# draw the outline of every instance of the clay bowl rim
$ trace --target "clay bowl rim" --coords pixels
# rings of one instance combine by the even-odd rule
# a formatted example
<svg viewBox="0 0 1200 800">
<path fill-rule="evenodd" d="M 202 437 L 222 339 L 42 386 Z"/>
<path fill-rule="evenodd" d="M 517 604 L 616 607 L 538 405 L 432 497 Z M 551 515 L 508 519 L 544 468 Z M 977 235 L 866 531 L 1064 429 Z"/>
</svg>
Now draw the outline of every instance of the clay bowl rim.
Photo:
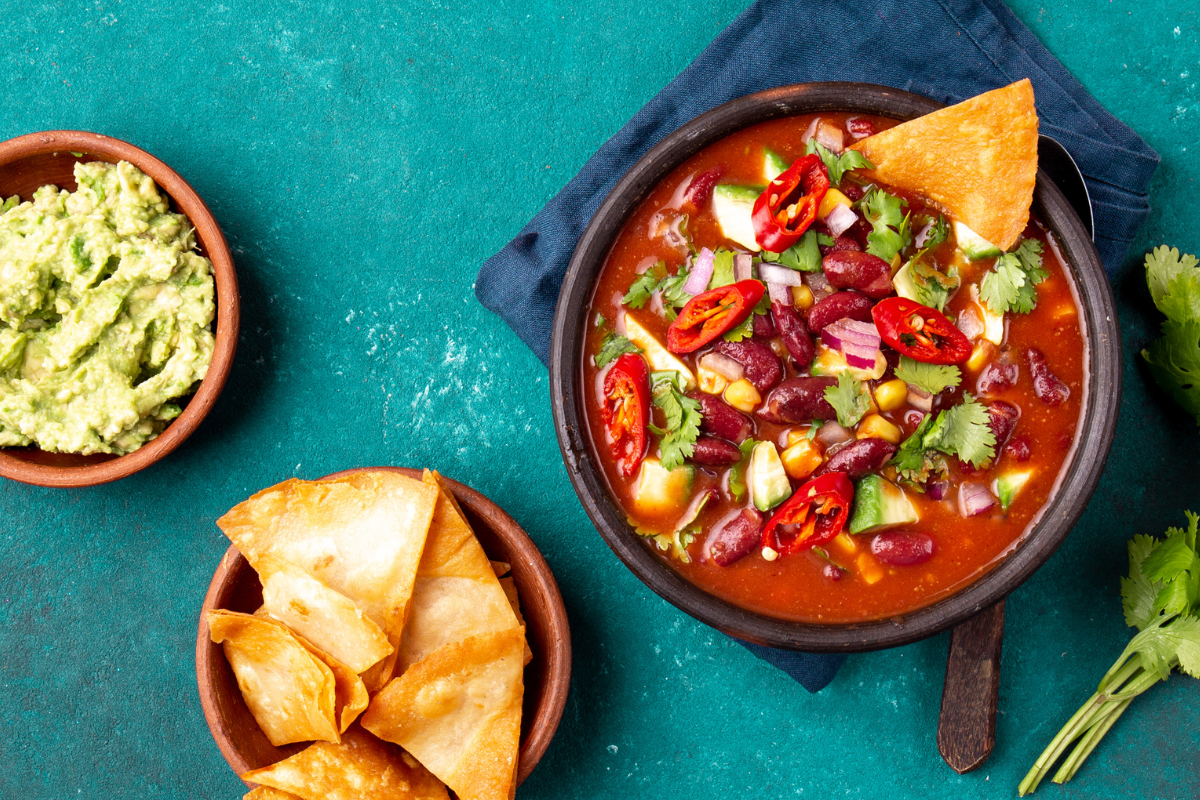
<svg viewBox="0 0 1200 800">
<path fill-rule="evenodd" d="M 153 155 L 122 140 L 90 132 L 65 130 L 26 134 L 0 143 L 0 168 L 28 158 L 66 152 L 72 160 L 116 162 L 122 160 L 128 161 L 151 177 L 168 196 L 178 211 L 186 215 L 194 227 L 201 251 L 213 264 L 217 312 L 215 324 L 215 346 L 208 373 L 179 416 L 156 438 L 134 452 L 97 463 L 64 466 L 30 462 L 0 448 L 0 475 L 19 482 L 46 487 L 82 487 L 103 484 L 126 477 L 159 461 L 177 448 L 199 425 L 212 409 L 228 378 L 237 345 L 240 311 L 237 279 L 232 256 L 225 238 L 211 211 L 191 186 L 175 171 Z M 75 454 L 55 454 L 57 460 L 85 459 Z M 7 194 L 1 185 L 0 194 Z"/>
<path fill-rule="evenodd" d="M 1039 170 L 1033 203 L 1054 235 L 1071 275 L 1080 305 L 1089 364 L 1077 436 L 1056 489 L 1030 532 L 985 574 L 933 604 L 893 617 L 851 624 L 814 624 L 789 621 L 746 610 L 710 594 L 683 579 L 640 540 L 610 497 L 603 476 L 593 467 L 589 436 L 581 405 L 586 393 L 580 373 L 583 332 L 595 279 L 617 234 L 634 207 L 670 171 L 704 147 L 739 130 L 770 119 L 826 111 L 848 111 L 908 120 L 944 106 L 925 97 L 878 85 L 858 83 L 809 83 L 780 87 L 730 101 L 686 123 L 643 156 L 614 186 L 583 233 L 564 277 L 556 309 L 550 355 L 551 401 L 559 446 L 568 475 L 586 513 L 615 554 L 650 589 L 691 616 L 727 634 L 761 645 L 813 652 L 858 652 L 898 646 L 937 634 L 1001 600 L 1021 584 L 1054 553 L 1079 518 L 1099 480 L 1114 436 L 1120 395 L 1120 338 L 1111 288 L 1091 238 L 1059 189 Z"/>
<path fill-rule="evenodd" d="M 570 686 L 572 652 L 568 617 L 556 580 L 546 560 L 523 528 L 495 502 L 461 482 L 442 476 L 460 504 L 488 527 L 494 536 L 512 549 L 509 556 L 514 582 L 520 573 L 523 585 L 517 585 L 519 598 L 531 591 L 546 598 L 547 624 L 539 635 L 542 643 L 553 644 L 538 654 L 526 602 L 521 604 L 535 661 L 544 656 L 542 672 L 543 693 L 519 750 L 518 785 L 528 777 L 543 757 L 555 735 L 564 713 Z M 230 575 L 243 568 L 253 574 L 241 553 L 232 544 L 223 555 L 211 581 L 200 612 L 196 648 L 196 674 L 202 709 L 211 734 L 225 760 L 238 776 L 263 764 L 250 764 L 232 742 L 229 730 L 220 716 L 215 686 L 204 678 L 212 668 L 229 671 L 229 667 L 219 646 L 211 642 L 206 616 L 208 609 L 220 608 Z M 397 472 L 420 481 L 422 470 L 402 467 L 363 467 L 336 472 L 317 480 L 329 480 L 355 473 L 377 471 Z M 245 704 L 239 693 L 233 702 Z M 290 753 L 281 750 L 281 759 Z"/>
</svg>

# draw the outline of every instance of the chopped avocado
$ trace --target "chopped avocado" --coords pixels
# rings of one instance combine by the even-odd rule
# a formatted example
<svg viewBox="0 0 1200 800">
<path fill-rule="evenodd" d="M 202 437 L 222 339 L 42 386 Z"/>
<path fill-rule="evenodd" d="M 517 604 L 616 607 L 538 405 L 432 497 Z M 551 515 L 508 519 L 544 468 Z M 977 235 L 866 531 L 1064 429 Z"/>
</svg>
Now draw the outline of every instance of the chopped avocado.
<svg viewBox="0 0 1200 800">
<path fill-rule="evenodd" d="M 769 183 L 789 168 L 790 165 L 780 156 L 776 153 L 768 148 L 764 148 L 764 165 L 763 176 L 766 183 Z"/>
<path fill-rule="evenodd" d="M 1003 253 L 999 248 L 981 237 L 961 222 L 954 220 L 953 225 L 957 246 L 969 259 L 974 260 L 999 256 Z"/>
<path fill-rule="evenodd" d="M 853 513 L 847 529 L 852 534 L 871 532 L 888 527 L 917 522 L 918 514 L 903 489 L 876 474 L 870 474 L 856 484 Z"/>
<path fill-rule="evenodd" d="M 981 301 L 977 284 L 972 284 L 969 289 L 971 298 L 979 308 L 983 319 L 984 327 L 983 337 L 997 346 L 1001 346 L 1004 340 L 1005 326 L 1004 314 L 995 314 Z"/>
<path fill-rule="evenodd" d="M 690 465 L 684 465 L 670 471 L 665 470 L 657 458 L 650 457 L 643 461 L 633 497 L 633 505 L 638 512 L 649 515 L 660 515 L 686 508 L 689 502 L 696 468 Z"/>
<path fill-rule="evenodd" d="M 697 388 L 697 381 L 691 369 L 667 350 L 660 342 L 629 313 L 625 313 L 625 326 L 626 336 L 636 345 L 641 348 L 652 371 L 675 371 L 681 373 L 687 392 Z"/>
<path fill-rule="evenodd" d="M 759 441 L 752 450 L 748 471 L 753 503 L 758 510 L 765 512 L 779 505 L 792 494 L 791 486 L 774 443 Z"/>
<path fill-rule="evenodd" d="M 906 263 L 893 277 L 893 285 L 897 295 L 914 301 L 919 303 L 918 290 L 915 281 L 913 280 L 910 263 Z"/>
<path fill-rule="evenodd" d="M 817 349 L 817 353 L 811 365 L 811 375 L 816 376 L 836 376 L 846 372 L 859 381 L 876 380 L 882 377 L 887 367 L 886 359 L 880 352 L 877 356 L 875 366 L 871 369 L 853 368 L 849 367 L 843 354 L 820 343 Z"/>
<path fill-rule="evenodd" d="M 718 184 L 713 191 L 712 202 L 713 212 L 725 237 L 753 252 L 757 252 L 761 249 L 756 240 L 752 220 L 753 205 L 763 191 L 762 187 L 739 186 L 728 184 Z"/>
<path fill-rule="evenodd" d="M 1034 470 L 1022 470 L 1006 472 L 995 479 L 991 488 L 999 500 L 1003 510 L 1007 511 L 1017 494 L 1034 474 Z"/>
</svg>

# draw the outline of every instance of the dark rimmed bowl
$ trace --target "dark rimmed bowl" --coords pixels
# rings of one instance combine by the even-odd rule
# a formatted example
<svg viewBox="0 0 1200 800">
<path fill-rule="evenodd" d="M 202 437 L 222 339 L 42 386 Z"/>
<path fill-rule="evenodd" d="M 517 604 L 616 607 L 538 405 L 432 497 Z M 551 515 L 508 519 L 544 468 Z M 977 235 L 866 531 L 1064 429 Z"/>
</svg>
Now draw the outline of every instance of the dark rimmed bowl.
<svg viewBox="0 0 1200 800">
<path fill-rule="evenodd" d="M 77 161 L 130 162 L 151 178 L 169 198 L 171 210 L 186 215 L 194 228 L 199 253 L 212 262 L 215 285 L 216 315 L 214 322 L 215 347 L 207 375 L 176 418 L 156 438 L 134 452 L 121 456 L 103 454 L 87 455 L 45 452 L 35 447 L 0 448 L 0 476 L 25 483 L 53 487 L 79 487 L 97 485 L 124 478 L 160 460 L 177 448 L 199 425 L 212 408 L 226 382 L 236 350 L 240 308 L 236 275 L 229 247 L 211 211 L 189 184 L 165 163 L 137 147 L 117 139 L 84 131 L 50 131 L 25 135 L 0 143 L 0 197 L 19 195 L 22 200 L 30 200 L 35 190 L 48 183 L 73 192 L 77 187 L 72 169 Z"/>
<path fill-rule="evenodd" d="M 1015 589 L 1052 555 L 1081 515 L 1100 477 L 1114 435 L 1120 395 L 1120 340 L 1111 288 L 1090 237 L 1060 190 L 1039 170 L 1033 204 L 1055 237 L 1076 289 L 1087 348 L 1086 390 L 1075 442 L 1054 492 L 1029 534 L 994 568 L 963 589 L 925 607 L 900 616 L 861 623 L 823 625 L 788 621 L 753 612 L 713 596 L 685 580 L 649 549 L 632 530 L 606 488 L 604 478 L 594 466 L 582 403 L 587 396 L 582 382 L 582 346 L 592 291 L 609 251 L 629 215 L 656 184 L 687 159 L 709 145 L 746 127 L 776 118 L 827 111 L 847 111 L 907 120 L 932 112 L 943 105 L 922 96 L 872 84 L 818 83 L 782 87 L 733 100 L 685 124 L 642 157 L 613 188 L 581 237 L 562 284 L 555 315 L 550 358 L 552 406 L 560 448 L 571 481 L 589 517 L 614 552 L 639 579 L 668 602 L 722 632 L 762 645 L 813 652 L 854 652 L 898 646 L 938 633 L 989 607 Z"/>
<path fill-rule="evenodd" d="M 497 504 L 468 486 L 443 476 L 490 560 L 509 562 L 526 626 L 526 637 L 534 657 L 524 671 L 525 688 L 517 783 L 524 782 L 549 747 L 564 711 L 570 683 L 571 645 L 567 615 L 554 576 L 537 547 L 521 527 Z M 200 612 L 196 651 L 197 682 L 204 715 L 218 748 L 236 774 L 271 765 L 309 746 L 305 743 L 275 747 L 267 740 L 247 707 L 220 645 L 212 643 L 206 618 L 208 610 L 222 608 L 251 614 L 262 605 L 262 586 L 256 572 L 233 545 L 225 553 L 214 574 Z M 375 467 L 343 471 L 326 476 L 323 481 L 362 471 L 394 471 L 420 481 L 422 470 L 396 467 Z"/>
</svg>

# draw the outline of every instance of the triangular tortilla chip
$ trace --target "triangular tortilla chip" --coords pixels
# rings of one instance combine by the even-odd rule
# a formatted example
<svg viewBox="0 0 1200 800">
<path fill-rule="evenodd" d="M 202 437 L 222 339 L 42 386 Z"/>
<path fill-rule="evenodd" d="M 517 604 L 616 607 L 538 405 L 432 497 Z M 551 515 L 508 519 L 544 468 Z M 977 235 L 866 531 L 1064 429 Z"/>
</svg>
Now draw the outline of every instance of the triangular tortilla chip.
<svg viewBox="0 0 1200 800">
<path fill-rule="evenodd" d="M 861 170 L 857 173 L 886 185 L 918 194 L 941 205 L 950 215 L 1002 250 L 1009 250 L 1027 225 L 1037 170 L 1038 121 L 1031 82 L 1025 79 L 888 129 L 857 142 L 849 148 L 860 151 L 874 164 L 875 170 Z"/>
<path fill-rule="evenodd" d="M 263 588 L 264 607 L 271 617 L 280 621 L 323 651 L 352 669 L 359 674 L 394 651 L 382 629 L 364 614 L 350 599 L 319 582 L 298 567 L 286 562 L 279 561 L 264 569 Z"/>
<path fill-rule="evenodd" d="M 348 598 L 385 632 L 392 646 L 399 644 L 417 569 L 438 494 L 436 488 L 396 473 L 380 471 L 357 473 L 329 481 L 310 482 L 293 479 L 255 494 L 218 520 L 218 525 L 265 580 L 268 576 L 273 559 L 290 562 L 326 586 Z"/>
<path fill-rule="evenodd" d="M 499 578 L 499 582 L 511 606 L 513 612 L 521 627 L 526 627 L 524 618 L 520 610 L 519 601 L 519 597 L 515 585 L 514 579 L 511 576 Z M 523 664 L 528 665 L 532 659 L 532 653 L 527 640 L 524 652 Z"/>
<path fill-rule="evenodd" d="M 316 743 L 299 753 L 273 765 L 245 773 L 241 776 L 244 780 L 287 792 L 304 800 L 377 800 L 381 798 L 401 800 L 406 798 L 436 800 L 449 800 L 445 787 L 412 757 L 395 746 L 383 742 L 354 725 L 344 735 L 341 744 Z"/>
<path fill-rule="evenodd" d="M 260 786 L 244 795 L 243 800 L 303 800 L 296 795 L 272 787 Z"/>
<path fill-rule="evenodd" d="M 518 754 L 523 687 L 522 678 L 523 628 L 473 637 L 442 647 L 406 671 L 376 695 L 361 721 L 363 727 L 384 739 L 401 745 L 451 788 L 461 800 L 503 800 L 508 799 Z"/>
<path fill-rule="evenodd" d="M 276 746 L 296 742 L 318 740 L 338 741 L 340 729 L 337 723 L 337 688 L 335 675 L 326 663 L 317 657 L 281 623 L 265 618 L 223 610 L 211 610 L 207 616 L 212 641 L 221 644 L 249 709 L 270 742 Z"/>
<path fill-rule="evenodd" d="M 520 624 L 487 557 L 450 493 L 439 481 L 438 474 L 425 471 L 425 483 L 440 490 L 413 593 L 410 616 L 406 626 L 395 668 L 396 674 L 402 674 L 409 667 L 444 645 L 472 636 L 515 628 Z"/>
<path fill-rule="evenodd" d="M 339 732 L 344 732 L 367 707 L 369 702 L 368 691 L 360 677 L 349 667 L 316 647 L 301 636 L 295 636 L 313 656 L 321 660 L 331 671 L 335 680 L 335 706 L 339 728 Z"/>
</svg>

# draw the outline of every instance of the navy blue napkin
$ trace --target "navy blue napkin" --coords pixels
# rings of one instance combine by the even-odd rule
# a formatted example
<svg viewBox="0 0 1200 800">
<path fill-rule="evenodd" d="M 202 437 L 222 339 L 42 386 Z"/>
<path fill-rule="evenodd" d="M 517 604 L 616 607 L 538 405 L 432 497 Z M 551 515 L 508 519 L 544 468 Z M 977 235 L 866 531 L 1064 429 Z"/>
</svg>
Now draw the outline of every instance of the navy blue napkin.
<svg viewBox="0 0 1200 800">
<path fill-rule="evenodd" d="M 693 62 L 610 139 L 512 241 L 482 266 L 475 285 L 478 300 L 502 317 L 544 363 L 548 363 L 553 313 L 562 279 L 579 237 L 611 188 L 643 154 L 685 122 L 731 99 L 778 86 L 807 81 L 856 81 L 888 85 L 952 103 L 1027 77 L 1033 82 L 1042 132 L 1063 144 L 1083 171 L 1092 202 L 1096 246 L 1110 274 L 1120 266 L 1130 243 L 1150 212 L 1146 191 L 1159 159 L 1140 137 L 1102 108 L 999 0 L 758 0 L 733 22 Z M 752 652 L 785 670 L 810 691 L 818 691 L 830 682 L 845 657 L 809 655 L 752 646 Z M 837 58 L 830 58 L 821 42 L 837 42 Z"/>
</svg>

